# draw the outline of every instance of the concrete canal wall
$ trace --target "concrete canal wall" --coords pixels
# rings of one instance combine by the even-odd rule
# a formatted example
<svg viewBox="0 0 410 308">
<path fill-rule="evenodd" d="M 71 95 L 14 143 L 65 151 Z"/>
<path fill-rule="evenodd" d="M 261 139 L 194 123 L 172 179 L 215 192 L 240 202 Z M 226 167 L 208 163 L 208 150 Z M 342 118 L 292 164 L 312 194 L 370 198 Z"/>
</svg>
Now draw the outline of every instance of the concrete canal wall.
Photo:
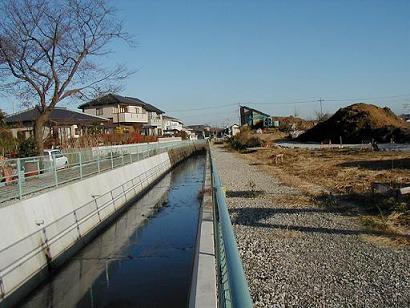
<svg viewBox="0 0 410 308">
<path fill-rule="evenodd" d="M 140 161 L 98 174 L 94 176 L 47 191 L 28 199 L 24 199 L 9 206 L 0 209 L 0 223 L 4 228 L 0 234 L 0 306 L 10 306 L 31 290 L 52 271 L 87 243 L 106 225 L 126 207 L 129 201 L 145 191 L 174 166 L 204 146 L 187 145 L 181 148 L 176 148 Z"/>
</svg>

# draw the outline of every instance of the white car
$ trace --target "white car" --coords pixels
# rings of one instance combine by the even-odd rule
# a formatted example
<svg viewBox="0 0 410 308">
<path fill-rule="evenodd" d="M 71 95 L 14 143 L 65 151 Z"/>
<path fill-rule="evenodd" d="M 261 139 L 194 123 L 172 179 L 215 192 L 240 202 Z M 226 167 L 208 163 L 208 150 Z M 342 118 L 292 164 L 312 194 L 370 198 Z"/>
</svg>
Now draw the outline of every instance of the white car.
<svg viewBox="0 0 410 308">
<path fill-rule="evenodd" d="M 50 164 L 51 167 L 53 163 L 53 159 L 55 159 L 56 169 L 59 169 L 64 168 L 68 166 L 68 161 L 67 157 L 62 154 L 60 150 L 56 149 L 47 149 L 43 152 L 45 157 L 46 155 L 47 157 L 47 159 Z"/>
</svg>

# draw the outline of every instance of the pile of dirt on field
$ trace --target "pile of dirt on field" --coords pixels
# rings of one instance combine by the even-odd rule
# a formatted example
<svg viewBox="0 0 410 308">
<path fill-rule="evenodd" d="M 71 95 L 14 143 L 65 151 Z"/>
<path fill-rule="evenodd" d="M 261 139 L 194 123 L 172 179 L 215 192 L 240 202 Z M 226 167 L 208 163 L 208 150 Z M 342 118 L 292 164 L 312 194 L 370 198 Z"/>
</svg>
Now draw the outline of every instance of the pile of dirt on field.
<svg viewBox="0 0 410 308">
<path fill-rule="evenodd" d="M 328 142 L 330 140 L 334 143 L 339 143 L 341 136 L 343 143 L 356 143 L 369 142 L 373 139 L 377 142 L 381 143 L 394 141 L 399 143 L 406 142 L 410 142 L 410 125 L 406 122 L 402 120 L 397 116 L 387 107 L 381 108 L 374 105 L 362 103 L 357 103 L 340 109 L 331 117 L 328 120 L 321 122 L 297 138 L 299 141 L 314 141 L 319 142 L 324 141 Z"/>
<path fill-rule="evenodd" d="M 301 118 L 292 116 L 287 116 L 289 117 L 272 117 L 273 122 L 274 121 L 279 121 L 280 125 L 280 129 L 284 130 L 295 129 L 302 130 L 306 130 L 311 128 L 316 125 L 317 122 L 315 121 L 306 120 Z"/>
</svg>

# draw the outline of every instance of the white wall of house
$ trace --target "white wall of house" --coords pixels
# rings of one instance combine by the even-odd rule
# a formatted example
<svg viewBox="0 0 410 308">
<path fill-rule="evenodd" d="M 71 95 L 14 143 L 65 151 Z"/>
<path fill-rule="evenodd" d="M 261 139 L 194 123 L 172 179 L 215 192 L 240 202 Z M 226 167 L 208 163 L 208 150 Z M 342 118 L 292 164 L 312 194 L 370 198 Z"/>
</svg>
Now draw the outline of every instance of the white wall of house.
<svg viewBox="0 0 410 308">
<path fill-rule="evenodd" d="M 233 125 L 230 128 L 231 135 L 234 136 L 240 133 L 240 129 L 239 125 L 235 125 L 237 124 Z"/>
<path fill-rule="evenodd" d="M 93 107 L 84 109 L 84 113 L 91 115 L 95 115 L 103 117 L 108 119 L 112 119 L 113 123 L 148 123 L 148 115 L 146 111 L 140 106 L 129 106 L 121 105 L 120 108 L 116 106 Z"/>
<path fill-rule="evenodd" d="M 155 112 L 148 112 L 148 124 L 152 126 L 156 126 L 158 128 L 162 129 L 163 127 L 163 119 L 162 114 L 158 114 Z"/>
<path fill-rule="evenodd" d="M 103 107 L 97 107 L 89 108 L 84 110 L 84 113 L 95 116 L 100 116 L 106 118 L 113 118 L 115 114 L 115 107 L 111 106 L 107 106 Z"/>
<path fill-rule="evenodd" d="M 63 140 L 63 139 L 68 140 L 66 139 L 76 138 L 80 137 L 80 130 L 78 130 L 78 125 L 66 125 L 68 126 L 63 126 L 55 127 L 58 131 L 59 138 Z M 31 127 L 27 127 L 11 128 L 10 130 L 13 136 L 13 137 L 17 138 L 19 132 L 25 133 L 23 134 L 26 139 L 33 135 L 33 127 L 29 126 Z M 44 129 L 43 137 L 44 139 L 51 135 L 53 132 L 51 127 L 46 126 Z"/>
<path fill-rule="evenodd" d="M 163 124 L 164 130 L 176 130 L 181 131 L 183 128 L 183 124 L 180 122 L 170 119 L 166 119 L 168 118 L 164 119 Z"/>
</svg>

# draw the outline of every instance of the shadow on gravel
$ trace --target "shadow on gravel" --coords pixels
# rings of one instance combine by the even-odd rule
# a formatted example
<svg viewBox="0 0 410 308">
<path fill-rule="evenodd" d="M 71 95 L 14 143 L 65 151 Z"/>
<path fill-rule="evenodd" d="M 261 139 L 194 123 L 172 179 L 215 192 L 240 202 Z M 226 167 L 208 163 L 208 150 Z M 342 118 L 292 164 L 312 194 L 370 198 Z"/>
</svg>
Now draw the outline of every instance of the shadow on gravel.
<svg viewBox="0 0 410 308">
<path fill-rule="evenodd" d="M 331 228 L 318 227 L 285 225 L 260 222 L 260 220 L 269 218 L 277 214 L 284 214 L 282 213 L 291 214 L 314 213 L 320 213 L 335 212 L 334 210 L 315 208 L 242 208 L 229 209 L 229 213 L 235 213 L 231 223 L 235 224 L 263 228 L 298 231 L 302 232 L 313 233 L 348 235 L 372 235 L 392 237 L 401 237 L 406 238 L 405 234 L 402 236 L 397 234 L 383 231 L 362 229 L 360 230 L 354 230 Z"/>
<path fill-rule="evenodd" d="M 254 190 L 250 190 L 248 191 L 226 191 L 226 197 L 229 198 L 254 198 L 265 194 L 265 192 L 264 191 Z"/>
</svg>

